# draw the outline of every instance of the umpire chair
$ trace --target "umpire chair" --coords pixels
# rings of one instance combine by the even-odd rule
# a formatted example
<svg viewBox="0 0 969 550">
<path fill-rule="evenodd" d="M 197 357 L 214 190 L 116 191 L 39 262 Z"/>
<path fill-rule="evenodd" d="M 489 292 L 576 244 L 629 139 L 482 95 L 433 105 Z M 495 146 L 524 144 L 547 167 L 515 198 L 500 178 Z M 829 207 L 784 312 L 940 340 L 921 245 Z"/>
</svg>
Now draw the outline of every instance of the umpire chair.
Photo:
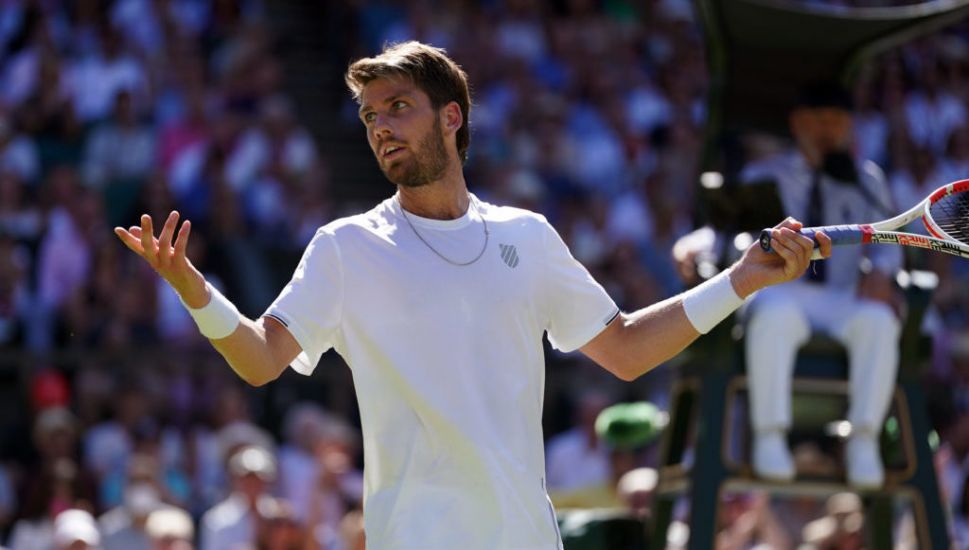
<svg viewBox="0 0 969 550">
<path fill-rule="evenodd" d="M 719 501 L 726 491 L 764 490 L 773 494 L 806 494 L 821 496 L 851 490 L 840 476 L 800 476 L 791 482 L 765 482 L 754 477 L 748 463 L 731 458 L 729 448 L 731 430 L 730 413 L 746 386 L 742 346 L 737 343 L 735 327 L 726 322 L 693 345 L 691 358 L 683 367 L 672 394 L 669 425 L 664 433 L 660 454 L 660 479 L 654 507 L 652 549 L 663 548 L 676 501 L 681 495 L 690 497 L 689 549 L 714 549 Z M 871 548 L 892 548 L 892 497 L 902 495 L 912 499 L 919 548 L 947 549 L 949 545 L 944 511 L 935 474 L 928 435 L 931 429 L 926 411 L 926 400 L 918 376 L 930 355 L 931 339 L 919 330 L 935 284 L 933 275 L 918 272 L 901 276 L 909 310 L 901 338 L 899 375 L 888 425 L 899 426 L 883 436 L 883 456 L 888 450 L 901 455 L 895 466 L 887 465 L 885 488 L 863 492 L 869 526 L 868 539 Z M 814 337 L 801 349 L 795 367 L 794 390 L 797 394 L 831 394 L 843 398 L 847 391 L 847 357 L 842 346 L 828 337 Z M 692 455 L 691 465 L 684 461 Z"/>
</svg>

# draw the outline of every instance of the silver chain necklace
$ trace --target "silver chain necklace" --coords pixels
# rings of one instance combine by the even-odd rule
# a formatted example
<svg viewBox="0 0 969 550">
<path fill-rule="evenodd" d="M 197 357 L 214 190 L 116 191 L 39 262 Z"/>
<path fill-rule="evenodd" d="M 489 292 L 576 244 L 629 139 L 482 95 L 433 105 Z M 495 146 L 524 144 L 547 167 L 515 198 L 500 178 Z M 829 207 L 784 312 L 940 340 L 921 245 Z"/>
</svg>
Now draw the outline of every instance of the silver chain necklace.
<svg viewBox="0 0 969 550">
<path fill-rule="evenodd" d="M 450 264 L 455 266 L 462 267 L 473 264 L 481 258 L 487 248 L 490 233 L 488 229 L 487 223 L 478 206 L 475 204 L 475 209 L 482 221 L 484 228 L 484 234 L 485 236 L 484 243 L 479 253 L 472 260 L 465 262 L 457 262 L 447 257 L 431 246 L 417 230 L 410 220 L 400 201 L 399 194 L 395 198 L 401 211 L 403 217 L 408 225 L 421 242 L 439 257 Z M 472 198 L 469 202 L 469 207 L 476 201 Z"/>
</svg>

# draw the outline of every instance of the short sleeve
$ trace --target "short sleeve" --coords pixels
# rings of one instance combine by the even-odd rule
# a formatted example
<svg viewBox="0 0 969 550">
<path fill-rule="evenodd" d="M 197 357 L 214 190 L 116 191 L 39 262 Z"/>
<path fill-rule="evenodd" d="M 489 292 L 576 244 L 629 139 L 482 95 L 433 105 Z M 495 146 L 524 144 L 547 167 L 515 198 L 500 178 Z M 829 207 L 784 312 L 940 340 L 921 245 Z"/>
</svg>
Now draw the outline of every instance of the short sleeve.
<svg viewBox="0 0 969 550">
<path fill-rule="evenodd" d="M 324 228 L 317 232 L 306 249 L 291 279 L 264 314 L 275 319 L 285 326 L 302 348 L 302 353 L 290 364 L 296 371 L 306 375 L 311 374 L 323 353 L 334 347 L 342 316 L 343 285 L 340 252 L 335 236 Z"/>
<path fill-rule="evenodd" d="M 543 219 L 544 231 L 544 245 L 546 253 L 546 267 L 541 285 L 547 316 L 546 329 L 550 343 L 557 349 L 564 352 L 574 351 L 586 344 L 602 331 L 619 313 L 619 309 L 604 289 L 591 275 L 586 268 L 575 259 L 555 229 Z"/>
</svg>

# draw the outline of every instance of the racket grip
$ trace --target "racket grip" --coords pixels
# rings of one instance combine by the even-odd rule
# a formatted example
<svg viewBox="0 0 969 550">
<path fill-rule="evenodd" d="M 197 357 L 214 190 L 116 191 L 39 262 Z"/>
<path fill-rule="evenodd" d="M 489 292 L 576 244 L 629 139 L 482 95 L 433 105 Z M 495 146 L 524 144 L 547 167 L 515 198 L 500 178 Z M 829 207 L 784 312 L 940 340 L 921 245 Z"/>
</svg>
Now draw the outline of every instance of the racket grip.
<svg viewBox="0 0 969 550">
<path fill-rule="evenodd" d="M 864 242 L 865 236 L 871 232 L 863 230 L 860 225 L 853 224 L 851 225 L 840 225 L 802 228 L 799 233 L 813 240 L 815 250 L 812 255 L 812 259 L 820 259 L 819 244 L 815 238 L 815 233 L 821 231 L 831 238 L 832 245 L 839 245 L 860 244 Z M 759 241 L 762 249 L 768 252 L 772 252 L 771 241 L 771 228 L 761 230 Z"/>
<path fill-rule="evenodd" d="M 771 245 L 772 235 L 772 230 L 769 228 L 761 231 L 759 241 L 761 248 L 765 251 L 770 253 L 774 252 Z M 811 238 L 814 244 L 814 250 L 811 256 L 812 261 L 813 260 L 823 259 L 820 252 L 819 244 L 815 238 L 814 240 L 814 228 L 806 228 L 801 230 L 801 234 L 809 238 Z"/>
</svg>

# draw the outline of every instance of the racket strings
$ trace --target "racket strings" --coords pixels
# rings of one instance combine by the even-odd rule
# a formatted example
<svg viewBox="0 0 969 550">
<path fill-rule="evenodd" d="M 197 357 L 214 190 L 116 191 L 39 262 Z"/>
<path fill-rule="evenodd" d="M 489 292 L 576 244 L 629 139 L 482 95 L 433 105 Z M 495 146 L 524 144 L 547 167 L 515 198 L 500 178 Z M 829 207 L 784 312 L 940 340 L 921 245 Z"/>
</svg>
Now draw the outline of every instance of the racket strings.
<svg viewBox="0 0 969 550">
<path fill-rule="evenodd" d="M 930 206 L 929 214 L 932 219 L 946 234 L 964 244 L 969 245 L 969 192 L 964 191 L 947 195 L 941 198 Z"/>
</svg>

